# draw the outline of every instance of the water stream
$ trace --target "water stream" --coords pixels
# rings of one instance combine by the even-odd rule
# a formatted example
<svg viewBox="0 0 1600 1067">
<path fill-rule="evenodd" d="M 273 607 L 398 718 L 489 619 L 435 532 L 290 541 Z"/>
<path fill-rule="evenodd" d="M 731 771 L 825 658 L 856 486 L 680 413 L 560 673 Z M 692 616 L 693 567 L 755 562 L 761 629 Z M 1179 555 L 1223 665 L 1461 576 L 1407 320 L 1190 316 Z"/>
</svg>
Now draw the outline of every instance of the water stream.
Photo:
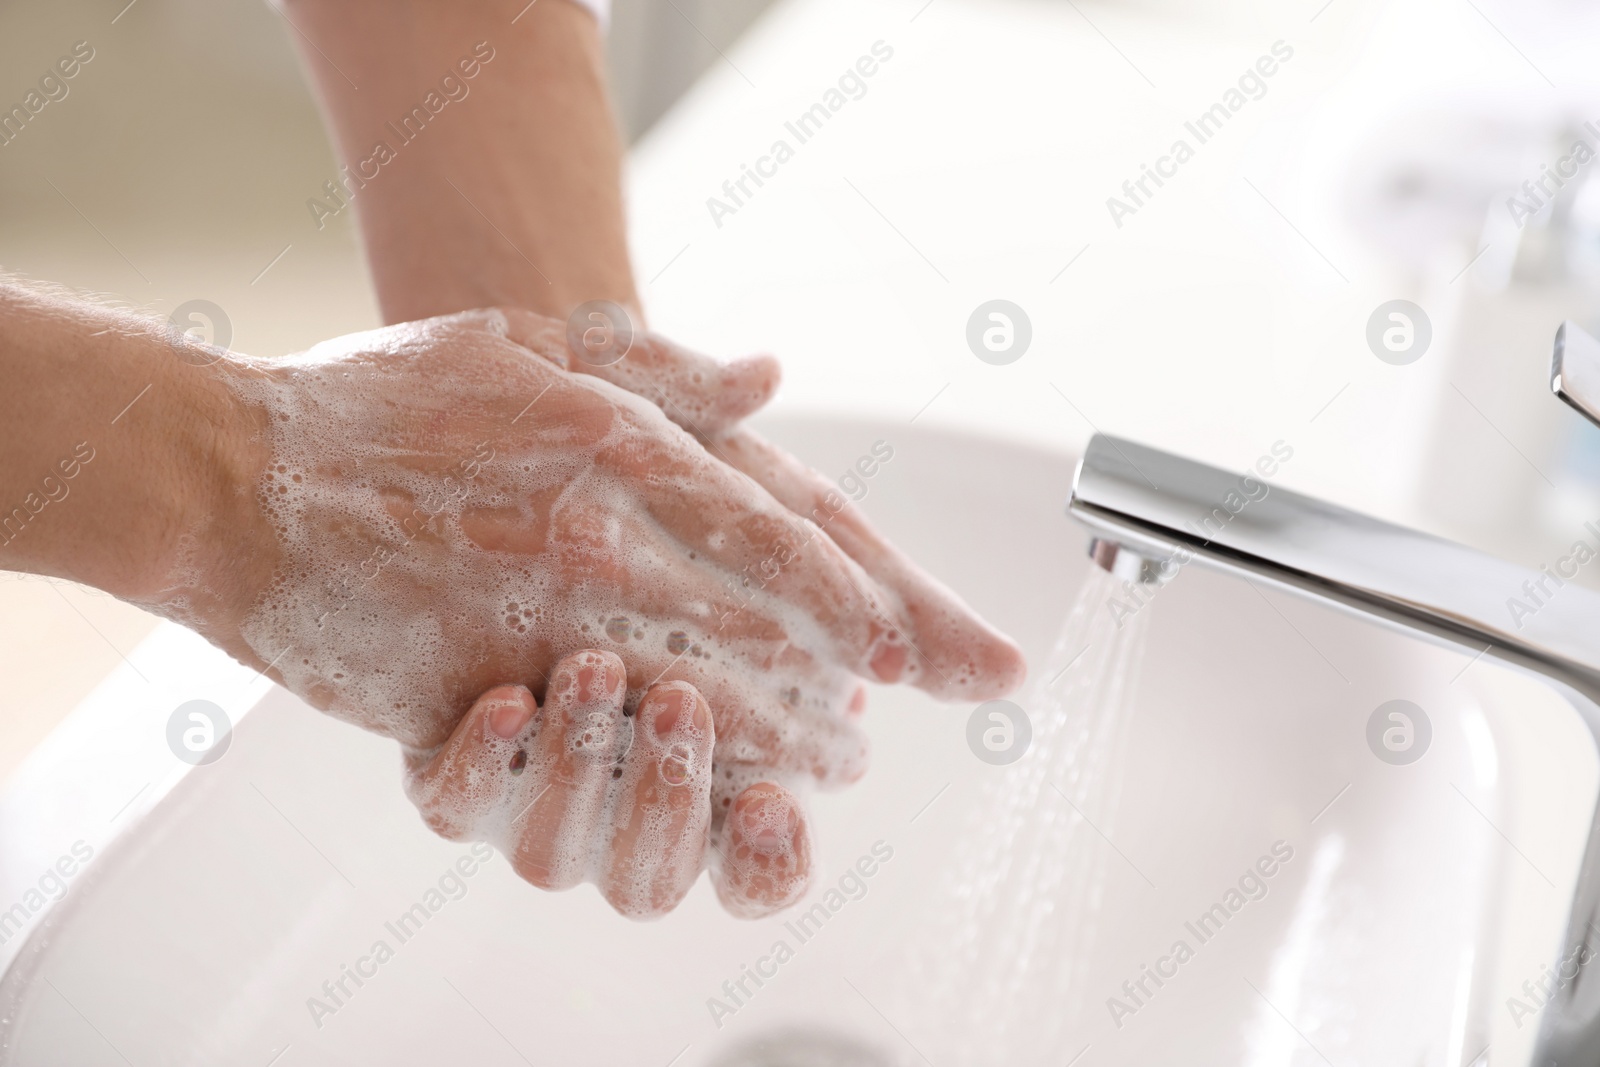
<svg viewBox="0 0 1600 1067">
<path fill-rule="evenodd" d="M 993 769 L 949 854 L 950 861 L 929 896 L 929 907 L 909 940 L 895 991 L 897 1009 L 937 1046 L 941 1065 L 1064 1064 L 1083 1046 L 1081 1012 L 1098 1001 L 1082 985 L 1100 911 L 1114 867 L 1117 881 L 1136 876 L 1116 849 L 1116 817 L 1135 682 L 1150 609 L 1115 617 L 1108 606 L 1113 598 L 1132 608 L 1121 579 L 1092 566 L 1049 659 L 1019 702 L 1032 722 L 1032 744 L 1020 761 Z"/>
</svg>

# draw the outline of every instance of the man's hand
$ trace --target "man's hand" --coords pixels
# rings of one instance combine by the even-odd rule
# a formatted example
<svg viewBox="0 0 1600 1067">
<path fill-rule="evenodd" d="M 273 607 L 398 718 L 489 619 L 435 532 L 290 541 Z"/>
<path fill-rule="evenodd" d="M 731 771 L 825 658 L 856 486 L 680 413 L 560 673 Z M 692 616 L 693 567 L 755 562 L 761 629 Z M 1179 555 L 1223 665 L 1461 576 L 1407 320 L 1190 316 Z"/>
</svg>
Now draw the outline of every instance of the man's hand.
<svg viewBox="0 0 1600 1067">
<path fill-rule="evenodd" d="M 873 670 L 878 681 L 909 681 L 945 700 L 987 699 L 994 686 L 1007 693 L 1020 684 L 1026 667 L 1013 645 L 989 627 L 957 597 L 880 535 L 830 481 L 739 423 L 770 400 L 780 382 L 780 365 L 770 356 L 752 356 L 726 365 L 653 334 L 638 339 L 624 358 L 612 363 L 592 363 L 576 357 L 565 324 L 520 309 L 503 309 L 510 337 L 565 369 L 602 378 L 657 405 L 668 418 L 697 439 L 712 456 L 752 479 L 790 512 L 796 525 L 827 537 L 900 603 L 906 616 L 916 621 L 916 631 L 898 631 L 899 642 L 886 648 Z M 959 644 L 970 647 L 974 661 L 963 666 L 954 650 Z M 959 665 L 953 673 L 944 673 L 949 664 Z"/>
<path fill-rule="evenodd" d="M 537 343 L 548 324 L 491 309 L 336 338 L 286 362 L 223 358 L 207 370 L 232 399 L 217 446 L 229 470 L 255 473 L 228 494 L 255 498 L 236 527 L 195 536 L 148 606 L 176 616 L 324 710 L 401 741 L 412 769 L 412 792 L 436 826 L 469 833 L 472 806 L 441 814 L 438 801 L 473 759 L 486 761 L 475 781 L 506 805 L 512 768 L 471 748 L 485 741 L 482 723 L 461 725 L 480 694 L 509 683 L 559 709 L 573 683 L 572 655 L 600 655 L 620 683 L 587 701 L 611 720 L 671 691 L 694 691 L 713 723 L 686 765 L 712 767 L 676 834 L 715 827 L 720 887 L 729 906 L 749 915 L 795 899 L 809 873 L 802 812 L 782 783 L 846 784 L 865 771 L 861 680 L 908 681 L 944 694 L 955 678 L 972 700 L 1008 691 L 1023 669 L 1015 648 L 959 605 L 930 626 L 843 550 L 640 398 L 516 342 Z M 690 871 L 679 853 L 645 883 L 596 876 L 621 909 L 647 915 L 674 904 Z M 534 835 L 535 849 L 626 848 L 627 824 L 597 830 L 597 811 L 573 807 Z M 535 773 L 568 783 L 550 796 L 591 795 L 599 762 L 565 761 L 543 748 Z M 550 859 L 518 865 L 536 884 L 567 885 L 573 867 Z M 526 850 L 525 833 L 491 821 L 474 827 Z M 604 754 L 635 731 L 605 730 Z"/>
<path fill-rule="evenodd" d="M 255 521 L 219 545 L 197 546 L 193 564 L 175 571 L 163 598 L 191 605 L 225 583 L 242 590 L 199 614 L 210 636 L 244 649 L 317 706 L 424 750 L 440 744 L 476 697 L 498 683 L 521 681 L 541 688 L 560 657 L 599 642 L 624 654 L 633 687 L 669 680 L 689 681 L 719 710 L 719 737 L 730 754 L 828 780 L 850 779 L 860 771 L 860 740 L 841 715 L 862 679 L 899 681 L 913 644 L 925 646 L 934 678 L 968 674 L 980 663 L 1003 665 L 977 680 L 974 696 L 1012 684 L 1018 660 L 1009 644 L 976 621 L 963 641 L 925 641 L 902 604 L 839 549 L 639 398 L 589 376 L 570 374 L 508 338 L 506 316 L 487 310 L 336 338 L 286 361 L 223 360 L 214 367 L 235 399 L 237 414 L 223 448 L 257 470 Z"/>
<path fill-rule="evenodd" d="M 431 759 L 410 761 L 406 788 L 431 828 L 450 839 L 465 840 L 486 834 L 503 850 L 520 876 L 542 889 L 559 890 L 592 880 L 618 912 L 636 919 L 655 918 L 676 907 L 709 860 L 718 894 L 733 913 L 753 917 L 786 906 L 799 897 L 810 875 L 811 844 L 799 801 L 776 783 L 759 782 L 741 791 L 714 790 L 714 719 L 703 697 L 685 682 L 653 685 L 630 715 L 625 702 L 625 669 L 616 654 L 586 649 L 558 663 L 542 709 L 525 686 L 504 686 L 484 694 Z M 708 857 L 714 827 L 716 846 Z"/>
</svg>

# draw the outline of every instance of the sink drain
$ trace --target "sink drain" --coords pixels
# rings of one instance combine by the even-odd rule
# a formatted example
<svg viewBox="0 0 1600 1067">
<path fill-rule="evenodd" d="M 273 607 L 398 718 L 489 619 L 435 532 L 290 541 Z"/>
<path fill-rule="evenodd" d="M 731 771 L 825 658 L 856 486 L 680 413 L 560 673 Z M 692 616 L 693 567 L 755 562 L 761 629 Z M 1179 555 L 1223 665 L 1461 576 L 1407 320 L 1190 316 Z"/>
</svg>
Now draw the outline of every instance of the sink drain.
<svg viewBox="0 0 1600 1067">
<path fill-rule="evenodd" d="M 852 1037 L 811 1027 L 798 1026 L 772 1031 L 741 1043 L 714 1059 L 709 1067 L 902 1067 L 904 1060 Z"/>
</svg>

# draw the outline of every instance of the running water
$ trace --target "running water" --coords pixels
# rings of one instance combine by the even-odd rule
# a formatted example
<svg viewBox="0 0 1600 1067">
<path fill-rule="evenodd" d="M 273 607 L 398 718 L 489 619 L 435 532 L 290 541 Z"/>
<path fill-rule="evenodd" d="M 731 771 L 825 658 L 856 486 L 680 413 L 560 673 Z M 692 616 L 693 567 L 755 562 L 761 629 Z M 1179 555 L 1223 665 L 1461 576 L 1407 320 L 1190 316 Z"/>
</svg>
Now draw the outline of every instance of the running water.
<svg viewBox="0 0 1600 1067">
<path fill-rule="evenodd" d="M 916 1031 L 937 1039 L 941 1064 L 975 1067 L 996 1064 L 1066 1063 L 1083 1043 L 1076 1022 L 1088 997 L 1083 980 L 1111 865 L 1123 863 L 1112 849 L 1129 716 L 1149 612 L 1122 615 L 1120 627 L 1109 606 L 1113 599 L 1133 607 L 1120 579 L 1092 566 L 1051 656 L 1022 704 L 1033 724 L 1032 746 L 1019 762 L 993 770 L 906 952 L 906 967 L 894 993 L 906 1018 L 917 1018 Z"/>
</svg>

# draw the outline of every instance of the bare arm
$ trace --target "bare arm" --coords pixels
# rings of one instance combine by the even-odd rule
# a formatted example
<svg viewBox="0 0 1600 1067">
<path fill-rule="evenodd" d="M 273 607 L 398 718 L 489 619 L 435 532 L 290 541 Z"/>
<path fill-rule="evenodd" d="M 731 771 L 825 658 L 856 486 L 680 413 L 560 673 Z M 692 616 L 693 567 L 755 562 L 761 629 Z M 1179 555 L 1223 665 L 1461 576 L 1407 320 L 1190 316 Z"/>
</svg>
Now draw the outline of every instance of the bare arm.
<svg viewBox="0 0 1600 1067">
<path fill-rule="evenodd" d="M 154 596 L 177 558 L 181 533 L 224 524 L 254 495 L 245 476 L 218 445 L 217 425 L 228 418 L 229 403 L 210 385 L 202 365 L 213 357 L 148 322 L 36 288 L 0 282 L 0 423 L 0 568 L 70 578 L 132 600 Z"/>
<path fill-rule="evenodd" d="M 627 250 L 620 183 L 621 148 L 605 87 L 602 35 L 591 13 L 566 0 L 442 3 L 379 0 L 291 0 L 286 4 L 306 66 L 314 79 L 350 182 L 384 319 L 392 323 L 483 306 L 516 305 L 561 319 L 584 300 L 605 299 L 636 309 L 637 302 Z"/>
</svg>

